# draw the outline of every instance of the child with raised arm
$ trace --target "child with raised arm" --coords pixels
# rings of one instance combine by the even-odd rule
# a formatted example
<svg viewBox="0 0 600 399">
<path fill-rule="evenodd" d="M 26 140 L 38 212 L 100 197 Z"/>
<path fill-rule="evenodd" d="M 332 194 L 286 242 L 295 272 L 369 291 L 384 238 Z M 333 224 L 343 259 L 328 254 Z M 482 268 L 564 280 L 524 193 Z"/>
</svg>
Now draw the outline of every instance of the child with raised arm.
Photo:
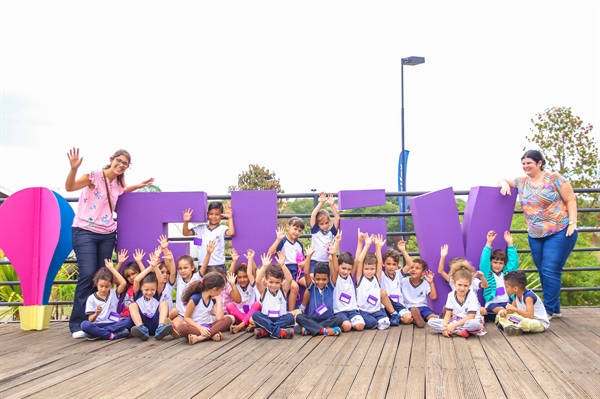
<svg viewBox="0 0 600 399">
<path fill-rule="evenodd" d="M 145 342 L 152 335 L 158 340 L 162 340 L 165 336 L 171 334 L 173 329 L 171 324 L 164 324 L 163 321 L 168 318 L 169 311 L 167 302 L 161 302 L 161 295 L 164 286 L 164 282 L 158 266 L 161 247 L 159 247 L 150 256 L 150 266 L 137 276 L 134 281 L 134 290 L 135 294 L 134 301 L 130 306 L 131 319 L 134 325 L 131 329 L 131 334 Z"/>
<path fill-rule="evenodd" d="M 453 270 L 452 278 L 455 283 L 456 290 L 448 293 L 443 319 L 437 318 L 430 318 L 427 322 L 429 326 L 445 336 L 450 337 L 454 335 L 460 335 L 467 339 L 470 334 L 482 335 L 483 327 L 479 310 L 480 306 L 475 293 L 470 289 L 472 284 L 473 274 L 473 270 L 466 268 Z"/>
<path fill-rule="evenodd" d="M 405 308 L 401 288 L 401 282 L 403 278 L 402 270 L 399 267 L 399 253 L 391 248 L 384 253 L 383 258 L 384 272 L 381 277 L 380 286 L 382 289 L 382 302 L 390 302 L 394 312 L 390 312 L 386 307 L 386 312 L 390 320 L 390 325 L 409 324 L 413 324 L 412 313 Z"/>
<path fill-rule="evenodd" d="M 362 331 L 365 326 L 365 322 L 358 309 L 356 298 L 356 287 L 354 283 L 353 276 L 355 273 L 355 257 L 347 251 L 336 255 L 342 238 L 342 234 L 339 230 L 333 245 L 330 251 L 332 257 L 331 268 L 331 281 L 334 286 L 334 299 L 333 304 L 334 310 L 334 314 L 341 316 L 343 321 L 341 327 L 341 331 L 348 332 L 353 328 L 358 331 Z"/>
<path fill-rule="evenodd" d="M 168 248 L 169 242 L 166 236 L 160 235 L 159 242 L 161 245 L 163 256 L 163 261 L 158 264 L 161 275 L 156 277 L 161 277 L 164 285 L 161 294 L 161 302 L 166 302 L 168 306 L 169 312 L 171 312 L 173 308 L 173 293 L 175 286 L 177 273 L 173 255 L 171 251 Z M 170 318 L 168 316 L 165 322 L 170 322 Z"/>
<path fill-rule="evenodd" d="M 210 258 L 209 266 L 213 266 L 218 267 L 225 271 L 225 237 L 233 237 L 235 233 L 232 211 L 230 207 L 224 206 L 220 201 L 209 202 L 207 214 L 207 223 L 196 224 L 190 230 L 189 225 L 194 210 L 188 208 L 183 213 L 183 236 L 195 236 L 194 242 L 198 251 L 198 261 L 203 260 L 206 254 L 206 244 L 211 241 L 216 240 L 217 245 Z M 228 225 L 222 225 L 221 222 L 225 217 L 228 221 Z"/>
<path fill-rule="evenodd" d="M 286 265 L 286 255 L 282 252 L 277 253 L 277 264 L 272 264 L 270 255 L 266 254 L 261 256 L 262 266 L 257 272 L 256 283 L 257 288 L 260 295 L 261 311 L 253 314 L 250 320 L 251 324 L 256 324 L 255 335 L 257 339 L 269 336 L 274 339 L 285 338 L 291 339 L 294 335 L 295 315 L 301 311 L 287 312 L 286 296 L 292 283 L 292 276 Z"/>
<path fill-rule="evenodd" d="M 117 311 L 118 297 L 124 293 L 127 284 L 125 279 L 118 272 L 114 267 L 112 260 L 105 258 L 105 263 L 106 267 L 100 269 L 94 276 L 93 281 L 98 291 L 87 298 L 85 313 L 89 319 L 82 322 L 80 326 L 86 337 L 90 340 L 94 340 L 99 338 L 114 340 L 128 337 L 129 333 L 128 329 L 132 324 L 130 317 L 123 318 Z M 113 288 L 116 282 L 117 287 Z"/>
<path fill-rule="evenodd" d="M 426 261 L 420 259 L 413 259 L 410 271 L 410 276 L 403 279 L 401 283 L 401 289 L 405 302 L 406 308 L 410 310 L 414 323 L 420 328 L 424 328 L 426 323 L 429 319 L 438 317 L 428 306 L 427 298 L 434 300 L 437 298 L 437 293 L 433 279 L 434 273 L 428 270 Z"/>
<path fill-rule="evenodd" d="M 125 261 L 128 259 L 127 250 L 123 249 L 118 253 L 116 269 L 121 273 L 127 284 L 124 294 L 120 298 L 117 308 L 117 312 L 121 314 L 122 317 L 130 317 L 129 306 L 134 300 L 133 282 L 136 276 L 145 269 L 142 260 L 145 255 L 144 250 L 137 249 L 135 250 L 134 257 L 135 262 L 130 262 L 124 265 Z"/>
<path fill-rule="evenodd" d="M 400 240 L 397 244 L 398 249 L 402 255 L 405 262 L 404 266 L 400 268 L 402 275 L 403 276 L 407 276 L 410 272 L 413 263 L 412 259 L 408 253 L 406 249 L 406 245 L 408 241 Z"/>
<path fill-rule="evenodd" d="M 330 268 L 328 263 L 322 262 L 318 262 L 314 269 L 314 279 L 311 275 L 310 270 L 310 260 L 315 251 L 312 245 L 307 248 L 307 260 L 304 265 L 307 288 L 305 299 L 308 297 L 307 315 L 301 313 L 296 316 L 296 322 L 300 327 L 302 335 L 315 335 L 336 336 L 341 333 L 340 327 L 343 322 L 343 316 L 334 314 L 333 306 L 334 290 L 334 286 L 330 278 Z"/>
<path fill-rule="evenodd" d="M 257 311 L 261 311 L 261 305 L 258 301 L 259 296 L 256 289 L 254 271 L 255 267 L 254 258 L 255 252 L 250 248 L 245 255 L 247 260 L 247 267 L 243 264 L 234 266 L 234 280 L 235 284 L 232 289 L 231 294 L 232 301 L 226 305 L 227 313 L 234 316 L 237 324 L 232 325 L 230 331 L 235 334 L 250 326 L 250 317 Z"/>
<path fill-rule="evenodd" d="M 359 237 L 357 247 L 356 285 L 357 299 L 357 305 L 361 315 L 365 322 L 365 328 L 372 329 L 376 327 L 381 330 L 389 328 L 390 324 L 390 319 L 382 309 L 381 289 L 379 283 L 382 271 L 382 264 L 381 249 L 383 245 L 383 240 L 381 236 L 368 235 L 367 233 L 362 234 L 359 229 Z M 369 247 L 375 241 L 376 249 L 375 254 L 368 252 Z M 361 245 L 364 239 L 364 246 Z"/>
<path fill-rule="evenodd" d="M 503 330 L 506 335 L 519 335 L 525 332 L 542 332 L 550 327 L 550 322 L 544 305 L 541 299 L 532 291 L 526 288 L 527 282 L 527 278 L 524 271 L 519 270 L 510 272 L 504 276 L 506 290 L 509 295 L 514 295 L 514 299 L 512 304 L 507 304 L 505 308 L 499 311 L 498 324 L 499 328 Z"/>
<path fill-rule="evenodd" d="M 222 332 L 227 331 L 235 319 L 230 315 L 224 315 L 221 300 L 221 291 L 226 283 L 225 279 L 219 272 L 212 272 L 205 275 L 203 281 L 194 281 L 186 290 L 182 300 L 187 302 L 186 310 L 183 322 L 179 328 L 179 332 L 182 337 L 187 337 L 190 345 L 209 339 L 220 341 L 222 338 Z M 216 319 L 213 323 L 213 312 Z"/>
<path fill-rule="evenodd" d="M 487 312 L 486 318 L 493 322 L 500 310 L 505 309 L 510 300 L 505 288 L 504 277 L 509 272 L 517 270 L 518 266 L 518 258 L 516 250 L 513 244 L 513 237 L 507 230 L 504 234 L 504 238 L 507 244 L 507 253 L 499 249 L 492 250 L 492 245 L 497 235 L 494 231 L 487 232 L 487 242 L 482 251 L 479 268 L 488 282 L 488 288 L 484 289 L 483 295 Z"/>
<path fill-rule="evenodd" d="M 340 216 L 332 194 L 327 195 L 323 192 L 320 192 L 319 201 L 311 214 L 310 220 L 311 234 L 311 243 L 315 250 L 310 263 L 310 274 L 313 274 L 314 268 L 317 262 L 322 262 L 329 263 L 329 255 L 327 251 L 328 245 L 333 242 L 339 228 L 340 222 Z M 330 214 L 321 207 L 327 202 L 334 216 L 334 221 L 331 226 Z"/>
<path fill-rule="evenodd" d="M 279 252 L 284 252 L 286 267 L 290 271 L 292 278 L 288 302 L 288 308 L 291 312 L 296 309 L 297 295 L 299 290 L 298 279 L 299 267 L 303 267 L 305 259 L 303 246 L 299 239 L 305 226 L 303 220 L 297 217 L 291 217 L 288 223 L 286 232 L 283 228 L 278 228 L 276 232 L 276 239 L 269 249 L 268 254 L 272 256 Z"/>
</svg>

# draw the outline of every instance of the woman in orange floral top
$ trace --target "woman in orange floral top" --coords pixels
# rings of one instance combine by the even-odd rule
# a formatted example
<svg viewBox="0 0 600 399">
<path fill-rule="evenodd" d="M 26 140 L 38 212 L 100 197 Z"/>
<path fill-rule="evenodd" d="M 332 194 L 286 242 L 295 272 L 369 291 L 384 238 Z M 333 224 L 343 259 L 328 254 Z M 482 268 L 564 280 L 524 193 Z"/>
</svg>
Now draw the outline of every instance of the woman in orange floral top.
<svg viewBox="0 0 600 399">
<path fill-rule="evenodd" d="M 545 160 L 540 152 L 535 150 L 528 150 L 521 158 L 522 166 L 526 176 L 513 179 L 504 179 L 499 182 L 502 195 L 510 194 L 510 187 L 517 187 L 521 205 L 528 224 L 528 238 L 533 260 L 539 272 L 543 293 L 543 299 L 547 314 L 551 317 L 561 317 L 559 298 L 563 268 L 570 253 L 574 247 L 577 239 L 577 207 L 575 195 L 571 184 L 558 173 L 544 171 Z"/>
</svg>

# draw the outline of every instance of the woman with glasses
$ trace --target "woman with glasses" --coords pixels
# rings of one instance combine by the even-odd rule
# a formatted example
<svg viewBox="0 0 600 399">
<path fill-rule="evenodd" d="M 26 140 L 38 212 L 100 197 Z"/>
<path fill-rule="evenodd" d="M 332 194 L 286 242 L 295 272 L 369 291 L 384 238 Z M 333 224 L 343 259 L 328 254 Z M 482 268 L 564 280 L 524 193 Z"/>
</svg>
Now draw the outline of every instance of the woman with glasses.
<svg viewBox="0 0 600 399">
<path fill-rule="evenodd" d="M 65 183 L 66 191 L 70 192 L 82 189 L 75 218 L 72 227 L 72 243 L 77 259 L 79 276 L 74 299 L 74 303 L 69 325 L 73 338 L 81 338 L 85 337 L 80 325 L 82 321 L 87 320 L 85 313 L 86 300 L 94 291 L 93 277 L 97 271 L 103 267 L 106 259 L 111 259 L 116 240 L 116 233 L 117 225 L 112 216 L 119 196 L 125 192 L 131 192 L 144 187 L 153 182 L 153 177 L 138 184 L 129 186 L 125 184 L 124 173 L 131 165 L 131 157 L 127 150 L 120 149 L 110 157 L 110 163 L 102 168 L 76 178 L 77 171 L 84 158 L 79 156 L 79 148 L 72 148 L 67 154 L 71 167 Z"/>
</svg>

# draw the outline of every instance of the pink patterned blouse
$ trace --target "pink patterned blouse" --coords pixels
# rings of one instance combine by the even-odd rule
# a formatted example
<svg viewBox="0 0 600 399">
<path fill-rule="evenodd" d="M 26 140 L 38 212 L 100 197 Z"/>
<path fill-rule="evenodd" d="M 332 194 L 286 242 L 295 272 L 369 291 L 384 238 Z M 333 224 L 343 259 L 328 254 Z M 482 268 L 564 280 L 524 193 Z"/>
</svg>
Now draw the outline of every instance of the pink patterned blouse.
<svg viewBox="0 0 600 399">
<path fill-rule="evenodd" d="M 560 174 L 556 173 L 544 173 L 543 179 L 540 185 L 536 186 L 531 184 L 529 177 L 523 177 L 515 179 L 515 185 L 518 190 L 521 205 L 528 223 L 528 230 L 529 236 L 536 238 L 545 237 L 567 228 L 569 220 L 566 203 L 562 198 L 560 193 L 561 185 L 567 181 Z"/>
<path fill-rule="evenodd" d="M 117 225 L 113 218 L 113 214 L 109 208 L 109 203 L 106 194 L 106 186 L 104 180 L 103 170 L 96 170 L 89 174 L 90 183 L 94 185 L 93 190 L 87 186 L 82 189 L 75 218 L 72 226 L 77 227 L 100 234 L 107 234 L 116 230 Z M 111 182 L 107 181 L 113 207 L 115 207 L 119 196 L 124 193 L 124 188 L 119 185 L 116 178 Z"/>
</svg>

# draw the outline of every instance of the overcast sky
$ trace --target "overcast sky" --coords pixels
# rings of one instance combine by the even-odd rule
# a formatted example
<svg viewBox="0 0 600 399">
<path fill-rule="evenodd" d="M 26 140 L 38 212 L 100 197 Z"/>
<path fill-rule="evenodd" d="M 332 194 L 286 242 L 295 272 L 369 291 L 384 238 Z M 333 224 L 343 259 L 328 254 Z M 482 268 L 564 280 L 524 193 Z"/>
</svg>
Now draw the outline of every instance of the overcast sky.
<svg viewBox="0 0 600 399">
<path fill-rule="evenodd" d="M 20 2 L 1 1 L 1 125 L 0 185 L 13 191 L 32 186 L 62 187 L 69 168 L 66 152 L 72 146 L 80 147 L 84 160 L 80 174 L 103 166 L 114 151 L 123 147 L 131 152 L 134 166 L 125 176 L 131 184 L 152 176 L 164 191 L 205 191 L 211 194 L 226 194 L 228 186 L 237 183 L 237 175 L 254 162 L 276 172 L 286 193 L 381 188 L 396 192 L 401 132 L 400 58 L 416 55 L 425 57 L 426 64 L 404 67 L 405 125 L 406 148 L 410 151 L 407 185 L 409 191 L 494 185 L 499 178 L 520 175 L 520 161 L 533 115 L 553 106 L 568 106 L 587 123 L 591 123 L 598 143 L 600 31 L 599 1 L 413 2 L 311 2 L 307 1 L 225 2 L 68 1 Z"/>
</svg>

